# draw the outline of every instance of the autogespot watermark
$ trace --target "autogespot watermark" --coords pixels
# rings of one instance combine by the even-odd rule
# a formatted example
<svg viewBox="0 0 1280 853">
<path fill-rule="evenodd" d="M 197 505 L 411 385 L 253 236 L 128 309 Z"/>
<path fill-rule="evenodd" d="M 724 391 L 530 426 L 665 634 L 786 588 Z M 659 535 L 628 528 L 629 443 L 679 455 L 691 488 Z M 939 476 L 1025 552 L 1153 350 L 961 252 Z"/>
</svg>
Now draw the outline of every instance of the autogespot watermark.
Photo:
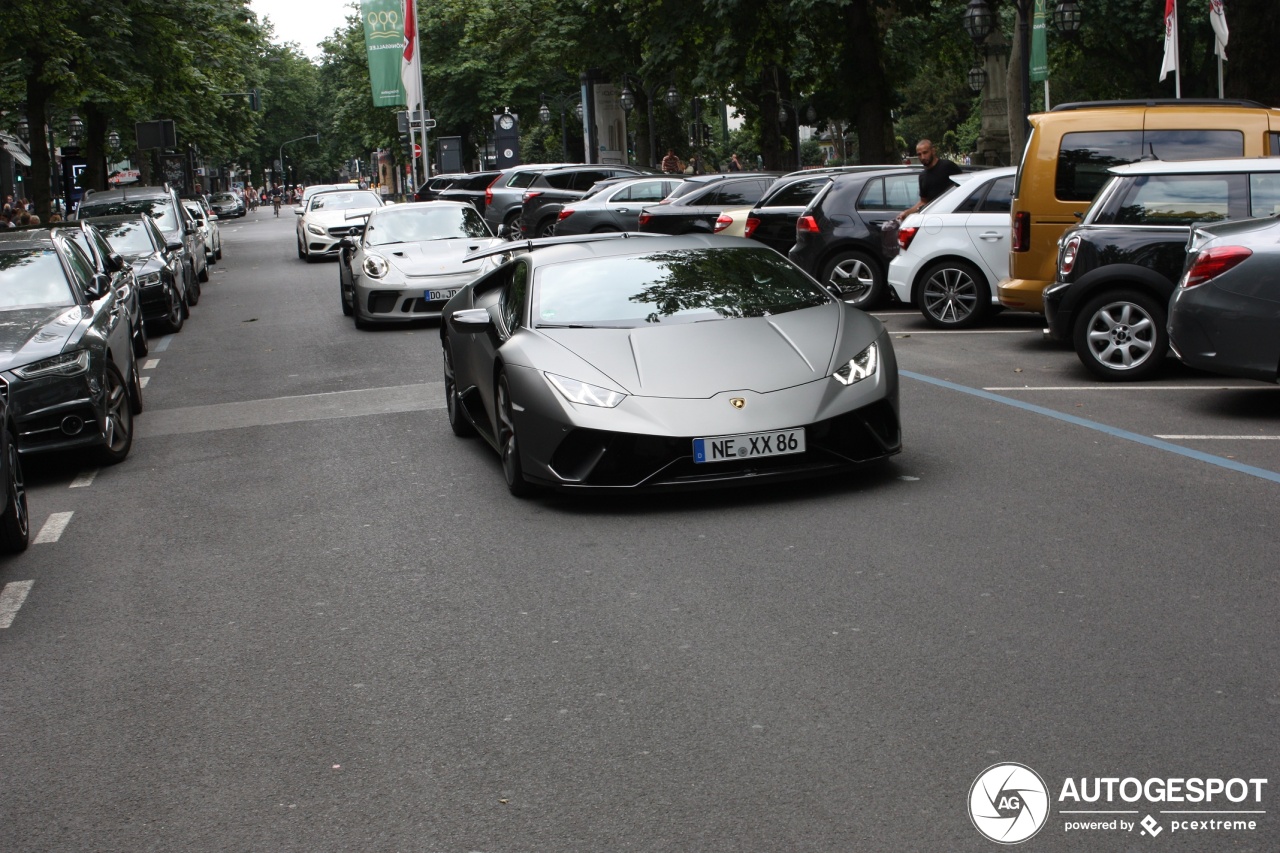
<svg viewBox="0 0 1280 853">
<path fill-rule="evenodd" d="M 1003 762 L 987 768 L 976 778 L 970 790 L 968 809 L 973 824 L 987 839 L 1002 844 L 1015 844 L 1028 840 L 1050 822 L 1066 833 L 1134 833 L 1152 840 L 1168 830 L 1170 837 L 1186 833 L 1213 834 L 1257 832 L 1267 812 L 1263 805 L 1267 778 L 1179 777 L 1141 779 L 1134 777 L 1066 777 L 1057 789 L 1056 806 L 1044 779 L 1027 765 Z"/>
</svg>

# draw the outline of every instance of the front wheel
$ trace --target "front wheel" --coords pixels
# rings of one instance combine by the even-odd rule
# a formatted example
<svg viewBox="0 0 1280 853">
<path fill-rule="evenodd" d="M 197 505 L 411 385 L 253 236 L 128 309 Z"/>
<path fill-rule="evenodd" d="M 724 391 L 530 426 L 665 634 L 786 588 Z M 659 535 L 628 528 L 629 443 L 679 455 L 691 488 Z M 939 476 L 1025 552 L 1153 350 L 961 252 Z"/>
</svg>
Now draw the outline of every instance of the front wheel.
<svg viewBox="0 0 1280 853">
<path fill-rule="evenodd" d="M 985 276 L 973 265 L 960 260 L 938 262 L 926 269 L 921 277 L 921 285 L 917 301 L 926 322 L 935 328 L 948 329 L 968 328 L 977 324 L 987 316 L 991 307 L 991 294 Z"/>
<path fill-rule="evenodd" d="M 352 316 L 353 312 L 354 292 L 352 292 L 349 302 L 346 288 L 340 270 L 339 277 L 340 301 L 342 312 L 344 316 Z"/>
<path fill-rule="evenodd" d="M 1122 290 L 1102 294 L 1086 303 L 1076 321 L 1073 332 L 1074 348 L 1083 365 L 1096 376 L 1107 381 L 1136 381 L 1146 379 L 1159 369 L 1169 348 L 1166 324 L 1166 310 L 1158 301 L 1146 293 L 1130 290 Z"/>
<path fill-rule="evenodd" d="M 184 271 L 184 276 L 188 282 L 187 293 L 187 305 L 194 306 L 198 304 L 201 293 L 200 285 L 197 277 L 195 274 L 193 264 Z"/>
<path fill-rule="evenodd" d="M 556 223 L 556 219 L 548 219 L 541 222 L 535 233 L 539 238 L 547 238 L 555 236 Z"/>
<path fill-rule="evenodd" d="M 197 277 L 198 281 L 204 283 L 209 281 L 210 275 L 208 269 L 208 263 L 202 268 Z"/>
<path fill-rule="evenodd" d="M 470 437 L 476 434 L 475 428 L 462 411 L 462 404 L 457 390 L 449 340 L 443 340 L 444 388 L 448 418 L 452 432 L 459 437 Z"/>
<path fill-rule="evenodd" d="M 839 253 L 827 262 L 820 279 L 840 293 L 842 299 L 860 309 L 869 310 L 882 301 L 886 287 L 886 279 L 877 262 L 866 252 L 854 250 Z"/>
<path fill-rule="evenodd" d="M 26 550 L 29 542 L 29 521 L 27 497 L 16 437 L 10 434 L 9 438 L 7 459 L 8 463 L 7 506 L 0 516 L 0 552 L 9 553 L 17 553 Z"/>
<path fill-rule="evenodd" d="M 496 391 L 496 402 L 498 429 L 498 445 L 502 460 L 503 473 L 510 493 L 516 497 L 530 497 L 536 490 L 524 477 L 520 458 L 520 454 L 509 387 L 505 374 L 499 374 Z"/>
<path fill-rule="evenodd" d="M 162 327 L 161 331 L 168 334 L 175 334 L 181 331 L 185 321 L 185 312 L 182 298 L 173 284 L 169 283 L 166 287 L 166 295 L 168 303 L 166 314 L 161 321 Z"/>
<path fill-rule="evenodd" d="M 133 423 L 132 408 L 128 386 L 118 367 L 112 362 L 107 362 L 104 374 L 105 417 L 103 434 L 104 444 L 99 453 L 101 460 L 104 464 L 117 464 L 127 457 L 131 448 L 133 433 Z"/>
</svg>

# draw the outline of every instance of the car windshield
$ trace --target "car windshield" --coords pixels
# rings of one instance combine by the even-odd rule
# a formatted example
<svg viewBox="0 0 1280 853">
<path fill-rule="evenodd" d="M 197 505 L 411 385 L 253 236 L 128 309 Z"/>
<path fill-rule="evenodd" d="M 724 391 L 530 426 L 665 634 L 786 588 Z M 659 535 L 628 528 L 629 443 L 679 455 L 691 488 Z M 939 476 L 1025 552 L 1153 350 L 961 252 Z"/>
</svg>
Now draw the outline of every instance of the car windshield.
<svg viewBox="0 0 1280 853">
<path fill-rule="evenodd" d="M 473 208 L 467 207 L 442 206 L 433 208 L 422 207 L 383 211 L 371 220 L 366 231 L 366 241 L 369 246 L 376 246 L 397 243 L 441 240 L 463 238 L 486 238 L 491 236 L 487 226 Z"/>
<path fill-rule="evenodd" d="M 171 231 L 178 229 L 179 225 L 173 205 L 167 200 L 162 198 L 127 200 L 110 202 L 81 204 L 78 214 L 79 218 L 144 214 L 151 215 L 162 230 Z"/>
<path fill-rule="evenodd" d="M 538 271 L 534 315 L 539 327 L 600 327 L 631 328 L 774 315 L 830 303 L 831 297 L 785 258 L 766 248 L 664 250 L 635 256 L 583 259 L 545 266 Z"/>
<path fill-rule="evenodd" d="M 96 225 L 115 252 L 127 256 L 149 254 L 155 250 L 146 230 L 144 223 L 140 221 Z"/>
<path fill-rule="evenodd" d="M 369 192 L 333 192 L 318 195 L 313 198 L 310 204 L 310 211 L 325 210 L 340 210 L 380 207 L 380 199 L 376 194 Z"/>
<path fill-rule="evenodd" d="M 233 194 L 225 193 L 214 195 L 212 201 L 215 203 L 234 203 L 238 202 L 238 198 Z"/>
<path fill-rule="evenodd" d="M 0 309 L 18 308 L 50 305 L 57 306 L 70 306 L 76 303 L 59 259 L 53 248 L 8 252 L 0 252 Z"/>
</svg>

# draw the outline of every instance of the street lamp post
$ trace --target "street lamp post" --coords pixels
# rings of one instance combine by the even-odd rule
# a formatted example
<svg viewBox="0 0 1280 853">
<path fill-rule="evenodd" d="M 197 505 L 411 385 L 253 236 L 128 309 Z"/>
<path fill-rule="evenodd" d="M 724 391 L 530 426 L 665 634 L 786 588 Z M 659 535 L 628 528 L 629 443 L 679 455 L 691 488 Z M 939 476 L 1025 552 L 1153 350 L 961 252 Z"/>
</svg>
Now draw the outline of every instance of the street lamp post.
<svg viewBox="0 0 1280 853">
<path fill-rule="evenodd" d="M 317 133 L 285 141 L 279 147 L 277 163 L 281 172 L 285 173 L 283 157 L 283 150 L 284 146 L 292 143 L 309 139 L 314 139 L 318 142 L 321 136 Z"/>
<path fill-rule="evenodd" d="M 630 85 L 633 81 L 646 95 L 646 103 L 649 144 L 649 152 L 650 166 L 656 168 L 658 164 L 653 106 L 659 91 L 662 87 L 662 83 L 657 83 L 652 86 L 646 86 L 643 80 L 636 75 L 623 72 L 623 87 L 618 101 L 629 117 L 635 106 L 635 95 Z M 673 83 L 669 83 L 664 99 L 669 109 L 675 110 L 679 103 L 679 93 Z"/>
<path fill-rule="evenodd" d="M 562 149 L 562 162 L 568 162 L 566 112 L 568 104 L 576 102 L 575 114 L 581 122 L 583 113 L 580 97 L 575 93 L 566 93 L 549 97 L 544 93 L 540 93 L 539 97 L 540 103 L 538 114 L 540 121 L 544 124 L 549 123 L 552 115 L 548 102 L 555 104 L 560 116 Z"/>
<path fill-rule="evenodd" d="M 800 114 L 799 107 L 790 100 L 779 97 L 779 105 L 778 122 L 785 128 L 790 114 L 794 114 L 795 122 L 794 128 L 795 132 L 793 137 L 797 170 L 803 169 L 803 163 L 800 142 Z M 816 120 L 816 115 L 811 105 L 808 109 L 809 122 Z"/>
</svg>

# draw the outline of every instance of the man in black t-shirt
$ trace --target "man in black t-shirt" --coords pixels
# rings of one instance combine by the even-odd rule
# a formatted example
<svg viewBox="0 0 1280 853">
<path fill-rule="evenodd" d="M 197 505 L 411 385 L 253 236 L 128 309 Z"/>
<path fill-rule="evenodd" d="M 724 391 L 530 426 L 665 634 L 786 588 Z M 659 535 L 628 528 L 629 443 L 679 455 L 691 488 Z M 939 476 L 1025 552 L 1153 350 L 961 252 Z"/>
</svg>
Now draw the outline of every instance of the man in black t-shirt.
<svg viewBox="0 0 1280 853">
<path fill-rule="evenodd" d="M 916 204 L 900 213 L 896 218 L 899 223 L 909 215 L 918 211 L 930 202 L 955 185 L 949 177 L 963 171 L 955 162 L 939 158 L 930 140 L 924 139 L 918 143 L 916 150 L 924 170 L 920 173 L 919 182 L 920 199 Z"/>
</svg>

